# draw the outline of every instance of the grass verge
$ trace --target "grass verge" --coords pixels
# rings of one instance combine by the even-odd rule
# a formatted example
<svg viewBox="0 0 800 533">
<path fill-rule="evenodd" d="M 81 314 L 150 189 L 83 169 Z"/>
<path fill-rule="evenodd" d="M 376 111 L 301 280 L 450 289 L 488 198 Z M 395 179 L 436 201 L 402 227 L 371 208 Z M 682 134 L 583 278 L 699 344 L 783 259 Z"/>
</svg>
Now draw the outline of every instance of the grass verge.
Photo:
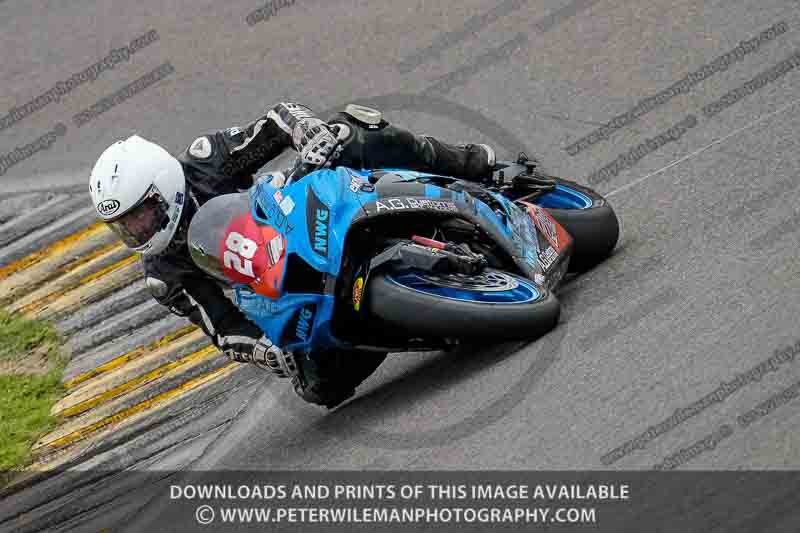
<svg viewBox="0 0 800 533">
<path fill-rule="evenodd" d="M 55 426 L 56 420 L 50 413 L 51 406 L 64 394 L 61 383 L 64 365 L 60 352 L 62 341 L 53 327 L 45 322 L 27 319 L 0 310 L 0 485 L 9 481 L 11 472 L 29 463 L 31 459 L 31 447 L 37 439 Z"/>
</svg>

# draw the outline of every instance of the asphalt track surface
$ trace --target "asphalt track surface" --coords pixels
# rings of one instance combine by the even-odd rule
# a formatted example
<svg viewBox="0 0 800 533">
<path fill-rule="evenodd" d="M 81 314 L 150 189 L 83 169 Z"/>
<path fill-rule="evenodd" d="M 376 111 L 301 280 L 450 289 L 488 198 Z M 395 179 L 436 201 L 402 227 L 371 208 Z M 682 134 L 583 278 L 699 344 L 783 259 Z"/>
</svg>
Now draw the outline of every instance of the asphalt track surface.
<svg viewBox="0 0 800 533">
<path fill-rule="evenodd" d="M 203 132 L 244 123 L 282 99 L 301 101 L 319 110 L 334 110 L 351 101 L 378 104 L 395 123 L 454 141 L 491 142 L 504 157 L 522 150 L 539 157 L 548 171 L 586 183 L 587 176 L 693 113 L 697 125 L 594 187 L 608 197 L 624 224 L 624 241 L 611 259 L 563 288 L 561 322 L 553 332 L 529 344 L 469 347 L 455 353 L 395 354 L 361 386 L 355 399 L 331 413 L 301 402 L 284 382 L 255 377 L 230 397 L 230 417 L 149 461 L 148 467 L 210 469 L 647 469 L 729 424 L 733 431 L 679 468 L 700 469 L 792 469 L 800 467 L 800 403 L 789 400 L 745 427 L 736 418 L 800 380 L 800 361 L 787 361 L 611 462 L 607 454 L 800 339 L 800 210 L 800 68 L 794 69 L 709 118 L 701 109 L 795 53 L 800 47 L 800 9 L 792 0 L 619 2 L 615 0 L 392 2 L 357 0 L 299 0 L 252 27 L 244 18 L 263 3 L 179 1 L 165 2 L 0 2 L 0 111 L 25 102 L 137 36 L 156 28 L 160 39 L 88 84 L 0 133 L 0 155 L 32 141 L 63 121 L 68 131 L 48 149 L 11 167 L 0 179 L 0 194 L 83 189 L 90 164 L 110 142 L 136 132 L 178 151 Z M 789 30 L 573 157 L 564 148 L 700 67 L 782 21 Z M 169 60 L 176 72 L 78 128 L 71 116 Z"/>
</svg>

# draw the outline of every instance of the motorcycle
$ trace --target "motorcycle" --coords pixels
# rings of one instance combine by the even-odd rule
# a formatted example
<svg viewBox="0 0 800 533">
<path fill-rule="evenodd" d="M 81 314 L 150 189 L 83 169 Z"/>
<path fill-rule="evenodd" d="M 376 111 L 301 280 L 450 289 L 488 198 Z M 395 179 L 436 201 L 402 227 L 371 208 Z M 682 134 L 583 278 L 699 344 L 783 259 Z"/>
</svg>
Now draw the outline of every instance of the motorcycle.
<svg viewBox="0 0 800 533">
<path fill-rule="evenodd" d="M 620 230 L 615 212 L 599 194 L 577 183 L 540 173 L 535 162 L 522 155 L 514 162 L 498 162 L 491 179 L 481 185 L 452 177 L 398 169 L 358 170 L 341 166 L 312 167 L 297 162 L 281 189 L 262 178 L 247 192 L 219 196 L 205 203 L 193 218 L 189 230 L 189 249 L 195 264 L 230 289 L 238 307 L 278 345 L 296 353 L 330 349 L 390 352 L 447 349 L 467 339 L 500 341 L 537 338 L 556 326 L 561 308 L 554 292 L 569 272 L 582 271 L 602 261 L 615 248 Z"/>
</svg>

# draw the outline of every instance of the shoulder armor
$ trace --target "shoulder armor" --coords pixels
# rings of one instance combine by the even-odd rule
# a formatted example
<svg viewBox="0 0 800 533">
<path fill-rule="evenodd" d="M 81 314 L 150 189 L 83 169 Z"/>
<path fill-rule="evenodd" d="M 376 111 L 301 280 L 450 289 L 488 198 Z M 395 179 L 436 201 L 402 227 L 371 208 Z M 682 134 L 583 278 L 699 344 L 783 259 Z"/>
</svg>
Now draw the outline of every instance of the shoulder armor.
<svg viewBox="0 0 800 533">
<path fill-rule="evenodd" d="M 165 299 L 168 294 L 168 287 L 166 283 L 160 279 L 153 277 L 148 276 L 145 281 L 147 288 L 154 298 L 161 300 Z"/>
<path fill-rule="evenodd" d="M 214 147 L 212 139 L 208 136 L 197 137 L 190 145 L 187 151 L 190 156 L 197 159 L 207 159 L 212 156 Z"/>
</svg>

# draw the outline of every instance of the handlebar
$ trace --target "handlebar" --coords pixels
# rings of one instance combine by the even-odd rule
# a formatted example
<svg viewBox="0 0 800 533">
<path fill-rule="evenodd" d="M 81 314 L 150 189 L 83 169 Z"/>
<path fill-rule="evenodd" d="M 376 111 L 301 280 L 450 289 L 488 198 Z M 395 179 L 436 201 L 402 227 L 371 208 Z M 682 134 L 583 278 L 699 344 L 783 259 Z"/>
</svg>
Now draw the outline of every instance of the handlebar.
<svg viewBox="0 0 800 533">
<path fill-rule="evenodd" d="M 303 162 L 301 157 L 298 155 L 291 169 L 287 170 L 286 177 L 285 186 L 297 181 L 306 175 L 322 167 L 309 163 Z"/>
</svg>

